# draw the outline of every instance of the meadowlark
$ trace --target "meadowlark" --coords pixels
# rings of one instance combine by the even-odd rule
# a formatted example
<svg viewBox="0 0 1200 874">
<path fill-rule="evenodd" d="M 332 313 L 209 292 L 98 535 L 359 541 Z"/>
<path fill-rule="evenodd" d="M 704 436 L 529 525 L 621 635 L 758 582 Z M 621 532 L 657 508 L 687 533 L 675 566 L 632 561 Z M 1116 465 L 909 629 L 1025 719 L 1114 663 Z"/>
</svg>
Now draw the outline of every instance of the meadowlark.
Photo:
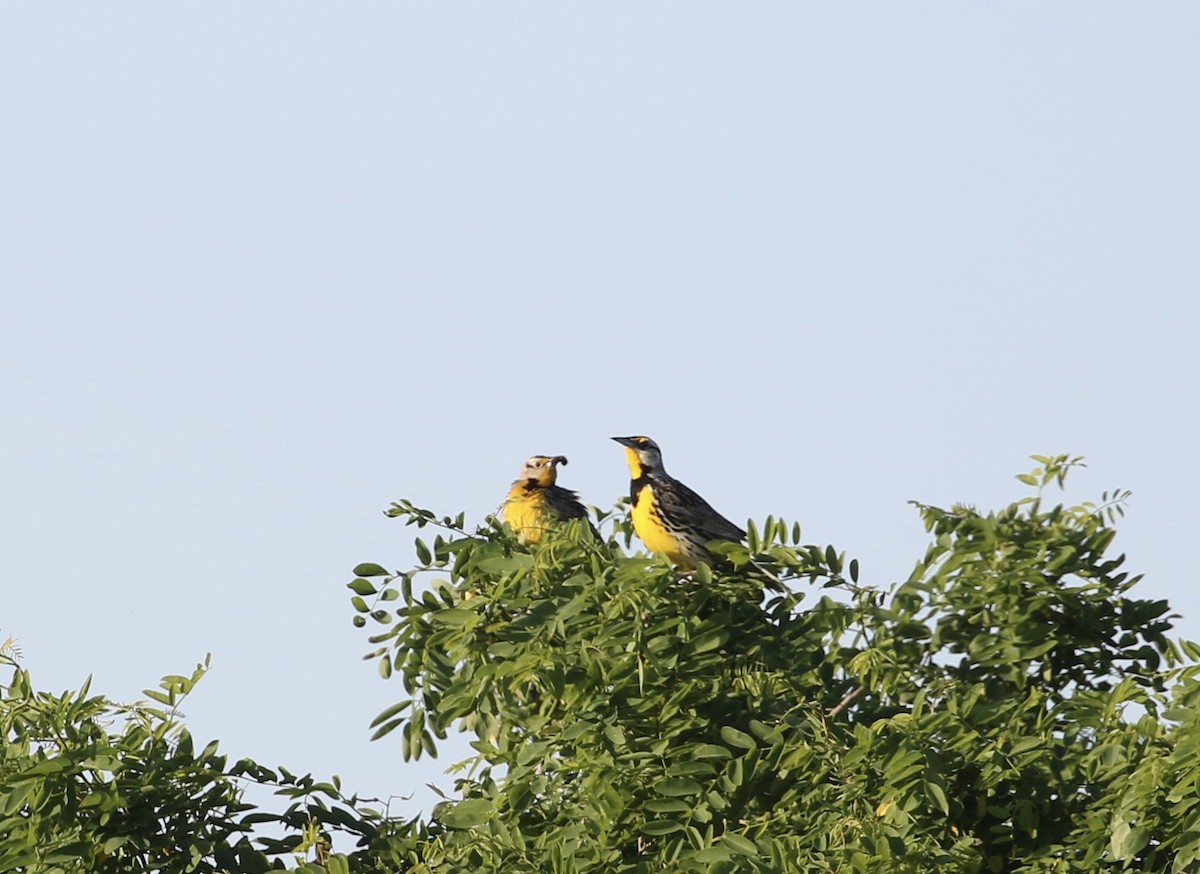
<svg viewBox="0 0 1200 874">
<path fill-rule="evenodd" d="M 712 565 L 721 563 L 721 559 L 708 549 L 708 544 L 715 540 L 745 542 L 746 532 L 716 511 L 709 503 L 687 486 L 666 473 L 658 445 L 650 438 L 643 436 L 611 438 L 624 446 L 631 475 L 630 491 L 634 529 L 649 551 L 666 556 L 674 564 L 688 570 L 695 569 L 701 561 Z M 774 590 L 785 591 L 778 580 L 767 571 L 754 566 Z"/>
<path fill-rule="evenodd" d="M 587 511 L 575 492 L 556 485 L 557 466 L 569 463 L 565 456 L 547 456 L 537 455 L 527 460 L 519 478 L 514 481 L 503 506 L 501 518 L 516 531 L 521 542 L 531 544 L 539 542 L 547 528 L 555 522 L 578 518 L 587 518 Z M 595 526 L 591 526 L 593 533 L 599 539 Z"/>
</svg>

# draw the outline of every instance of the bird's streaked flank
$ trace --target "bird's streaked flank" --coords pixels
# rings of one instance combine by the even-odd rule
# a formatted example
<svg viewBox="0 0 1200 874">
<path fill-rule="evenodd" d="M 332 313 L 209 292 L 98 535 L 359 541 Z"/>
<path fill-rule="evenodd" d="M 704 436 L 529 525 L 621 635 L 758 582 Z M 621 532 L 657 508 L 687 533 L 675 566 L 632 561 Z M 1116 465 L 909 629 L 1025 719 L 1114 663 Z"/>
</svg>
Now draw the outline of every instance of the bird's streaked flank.
<svg viewBox="0 0 1200 874">
<path fill-rule="evenodd" d="M 501 518 L 516 531 L 521 543 L 532 544 L 539 542 L 547 528 L 555 522 L 578 518 L 587 518 L 587 511 L 575 492 L 556 485 L 557 467 L 568 463 L 567 457 L 536 455 L 526 461 L 520 477 L 512 484 L 501 513 Z M 593 533 L 599 536 L 592 525 Z"/>
<path fill-rule="evenodd" d="M 714 540 L 745 542 L 746 532 L 719 513 L 697 493 L 665 472 L 659 446 L 650 438 L 643 436 L 611 438 L 624 446 L 631 476 L 630 493 L 632 506 L 631 517 L 635 531 L 649 551 L 663 555 L 679 567 L 689 570 L 695 569 L 702 562 L 715 566 L 723 561 L 707 547 Z M 783 591 L 783 587 L 772 574 L 755 566 L 774 590 Z"/>
</svg>

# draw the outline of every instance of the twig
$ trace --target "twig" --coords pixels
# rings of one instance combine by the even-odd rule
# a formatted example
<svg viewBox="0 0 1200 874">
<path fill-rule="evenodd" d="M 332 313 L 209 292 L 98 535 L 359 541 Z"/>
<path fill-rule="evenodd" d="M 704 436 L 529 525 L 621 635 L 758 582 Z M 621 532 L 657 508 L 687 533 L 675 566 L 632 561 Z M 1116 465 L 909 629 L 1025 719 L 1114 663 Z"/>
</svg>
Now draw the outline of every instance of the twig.
<svg viewBox="0 0 1200 874">
<path fill-rule="evenodd" d="M 847 708 L 851 702 L 865 691 L 865 687 L 860 685 L 845 695 L 841 701 L 827 712 L 827 718 L 831 718 L 835 717 Z"/>
</svg>

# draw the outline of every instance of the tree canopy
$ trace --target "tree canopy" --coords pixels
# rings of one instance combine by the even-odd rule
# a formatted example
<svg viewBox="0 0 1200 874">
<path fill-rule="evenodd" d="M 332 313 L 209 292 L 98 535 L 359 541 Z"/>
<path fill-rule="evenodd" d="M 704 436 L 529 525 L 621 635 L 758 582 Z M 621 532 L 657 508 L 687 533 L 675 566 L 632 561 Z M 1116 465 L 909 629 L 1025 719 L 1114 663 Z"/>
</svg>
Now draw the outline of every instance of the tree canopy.
<svg viewBox="0 0 1200 874">
<path fill-rule="evenodd" d="M 630 553 L 627 515 L 598 513 L 615 535 L 597 543 L 584 520 L 573 520 L 530 547 L 492 518 L 477 527 L 400 501 L 388 514 L 436 534 L 416 542 L 417 565 L 403 572 L 361 563 L 351 584 L 354 621 L 369 637 L 369 659 L 404 692 L 371 726 L 406 759 L 434 755 L 451 732 L 467 731 L 474 755 L 454 768 L 454 794 L 417 821 L 396 821 L 330 783 L 196 750 L 170 708 L 198 676 L 167 678 L 154 708 L 117 708 L 102 699 L 34 694 L 23 670 L 5 690 L 0 713 L 8 749 L 0 763 L 0 870 L 249 871 L 290 864 L 314 871 L 762 872 L 831 871 L 1083 872 L 1126 869 L 1185 872 L 1200 865 L 1200 728 L 1197 724 L 1197 645 L 1172 639 L 1169 604 L 1136 597 L 1137 577 L 1109 552 L 1128 492 L 1104 493 L 1099 502 L 1065 507 L 1046 498 L 1080 459 L 1035 456 L 1039 468 L 1020 477 L 1032 493 L 996 511 L 916 505 L 932 541 L 906 580 L 886 587 L 860 579 L 859 564 L 834 547 L 805 544 L 799 527 L 772 516 L 750 527 L 747 545 L 722 545 L 729 566 L 686 575 L 641 553 Z M 291 804 L 281 814 L 246 809 L 237 787 L 246 779 L 274 784 Z M 785 580 L 790 593 L 765 597 L 751 560 Z M 265 822 L 284 832 L 254 844 L 252 828 Z M 334 853 L 328 835 L 346 832 Z M 91 861 L 72 868 L 72 853 Z"/>
</svg>

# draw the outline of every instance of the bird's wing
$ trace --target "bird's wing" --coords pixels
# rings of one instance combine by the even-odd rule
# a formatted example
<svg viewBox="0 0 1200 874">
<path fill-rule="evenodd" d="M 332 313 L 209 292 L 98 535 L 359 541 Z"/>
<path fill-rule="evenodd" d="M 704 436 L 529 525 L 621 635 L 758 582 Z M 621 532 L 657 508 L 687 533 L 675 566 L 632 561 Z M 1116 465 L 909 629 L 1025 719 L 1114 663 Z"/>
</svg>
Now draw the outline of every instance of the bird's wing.
<svg viewBox="0 0 1200 874">
<path fill-rule="evenodd" d="M 554 485 L 546 490 L 548 503 L 561 519 L 583 518 L 587 517 L 587 509 L 579 502 L 577 492 Z"/>
<path fill-rule="evenodd" d="M 601 534 L 589 518 L 587 509 L 579 500 L 576 492 L 554 485 L 547 490 L 547 497 L 548 503 L 561 520 L 580 518 L 588 520 L 588 525 L 597 541 L 603 541 Z"/>
<path fill-rule="evenodd" d="M 747 537 L 745 531 L 719 513 L 698 494 L 682 483 L 676 480 L 669 489 L 656 490 L 656 497 L 672 505 L 678 514 L 694 520 L 697 526 L 706 536 L 708 540 L 723 540 L 741 542 Z"/>
<path fill-rule="evenodd" d="M 746 532 L 712 508 L 702 497 L 685 485 L 673 479 L 668 487 L 655 489 L 656 500 L 668 505 L 664 510 L 693 519 L 706 541 L 720 540 L 744 543 Z M 778 578 L 768 570 L 751 561 L 750 565 L 764 580 L 769 588 L 781 593 L 787 591 Z"/>
</svg>

